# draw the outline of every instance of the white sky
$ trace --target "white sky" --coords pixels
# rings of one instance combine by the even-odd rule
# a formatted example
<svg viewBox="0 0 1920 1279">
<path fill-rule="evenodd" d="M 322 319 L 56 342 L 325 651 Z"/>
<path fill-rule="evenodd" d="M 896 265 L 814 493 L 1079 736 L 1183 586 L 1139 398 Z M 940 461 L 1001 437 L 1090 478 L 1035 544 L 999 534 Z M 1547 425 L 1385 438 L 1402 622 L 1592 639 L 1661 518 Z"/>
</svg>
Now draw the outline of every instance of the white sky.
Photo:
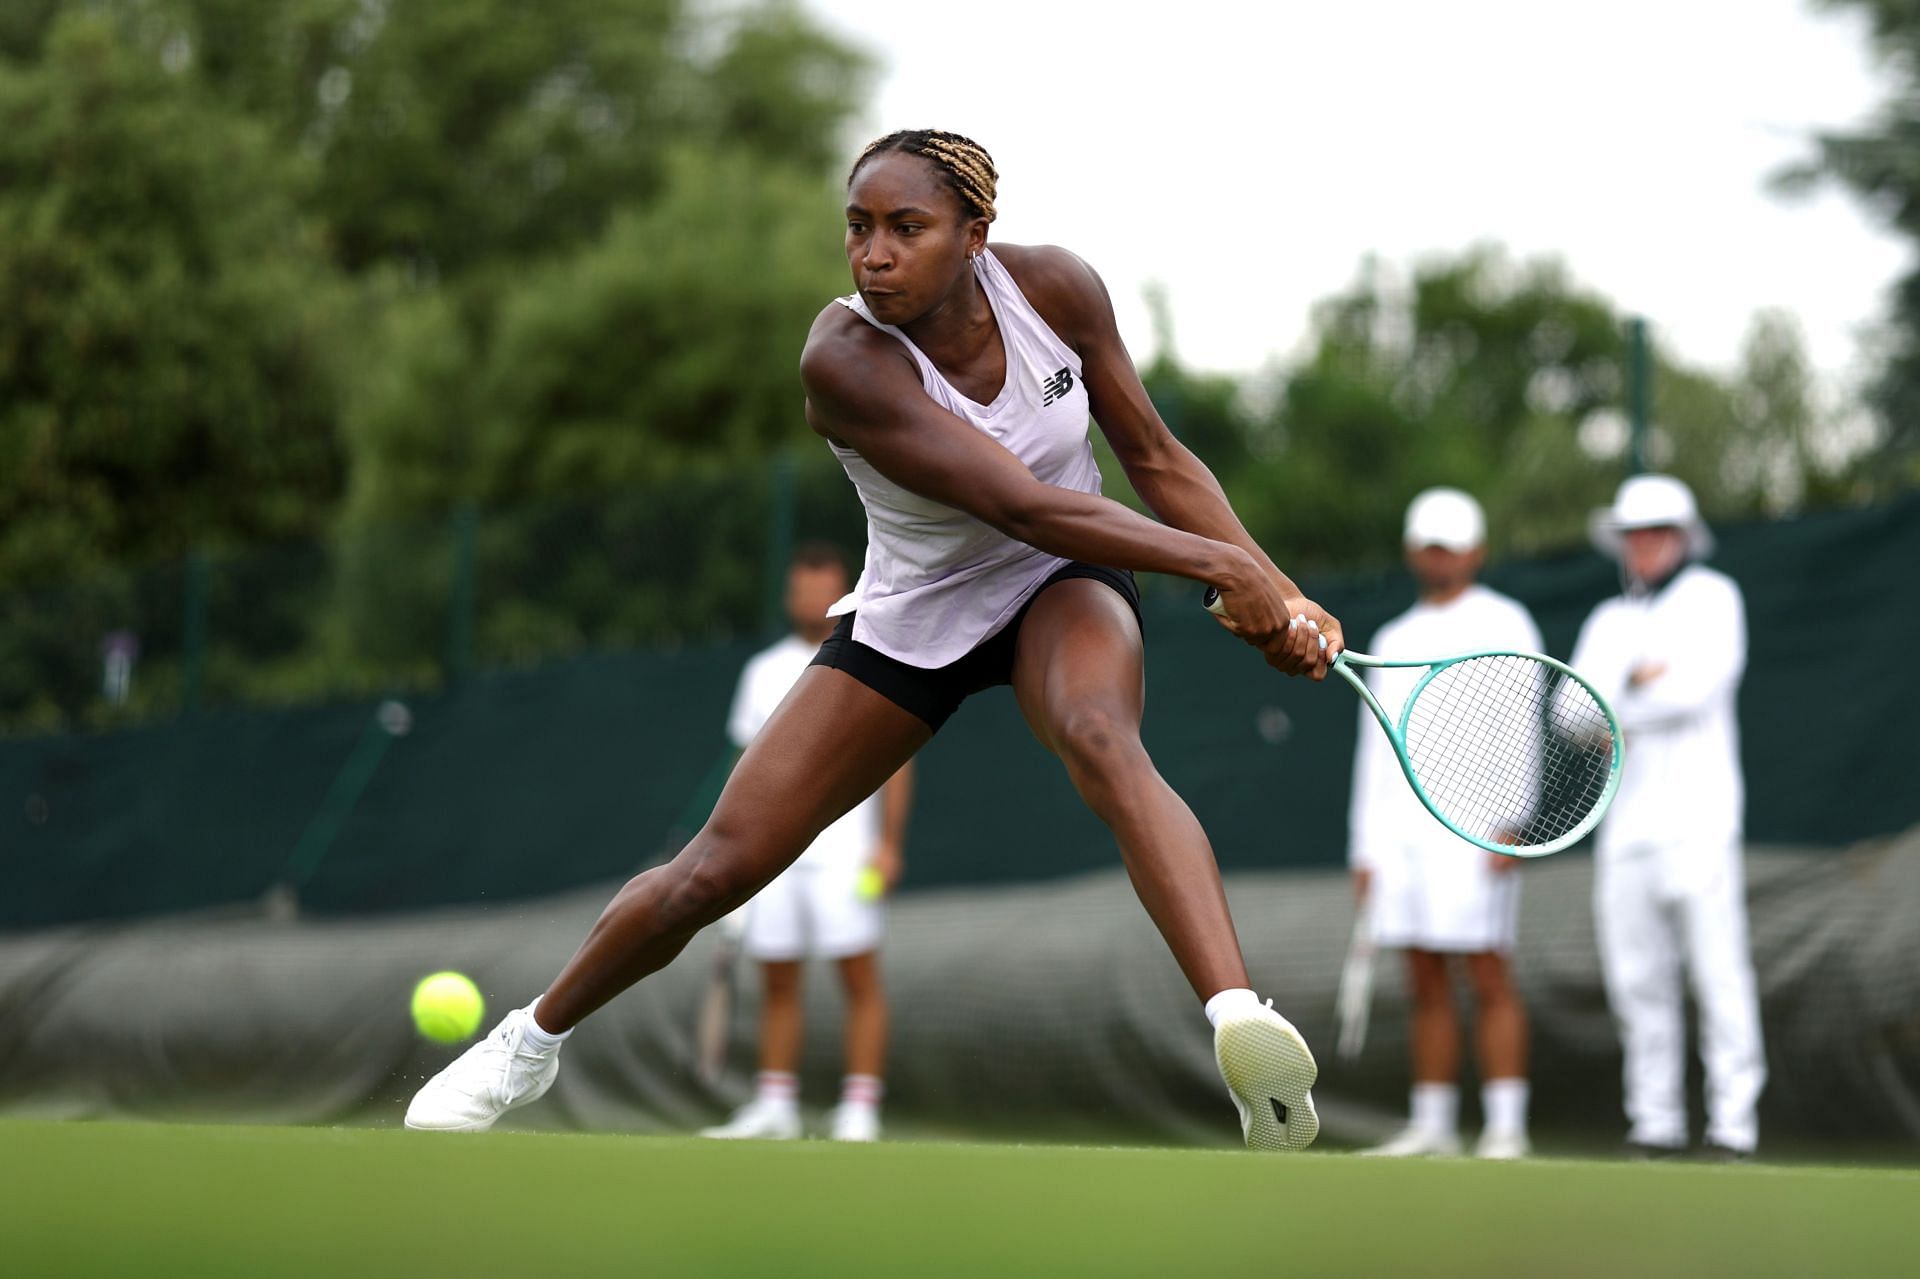
<svg viewBox="0 0 1920 1279">
<path fill-rule="evenodd" d="M 1001 172 L 997 239 L 1066 244 L 1106 277 L 1129 345 L 1143 362 L 1154 346 L 1141 288 L 1157 280 L 1169 289 L 1180 357 L 1199 368 L 1248 372 L 1297 348 L 1313 302 L 1349 285 L 1368 252 L 1395 266 L 1491 240 L 1523 256 L 1557 255 L 1581 283 L 1650 318 L 1662 346 L 1689 362 L 1730 369 L 1754 311 L 1777 306 L 1798 315 L 1815 363 L 1833 387 L 1861 372 L 1861 331 L 1879 316 L 1908 252 L 1838 192 L 1787 201 L 1766 191 L 1767 175 L 1802 152 L 1807 131 L 1860 121 L 1888 89 L 1874 71 L 1862 22 L 1812 11 L 1807 0 L 1626 0 L 1570 7 L 1545 0 L 1370 0 L 1353 4 L 1204 0 L 1146 5 L 1065 0 L 997 0 L 901 5 L 803 0 L 829 26 L 878 55 L 885 69 L 860 139 L 905 126 L 963 131 L 990 148 Z"/>
</svg>

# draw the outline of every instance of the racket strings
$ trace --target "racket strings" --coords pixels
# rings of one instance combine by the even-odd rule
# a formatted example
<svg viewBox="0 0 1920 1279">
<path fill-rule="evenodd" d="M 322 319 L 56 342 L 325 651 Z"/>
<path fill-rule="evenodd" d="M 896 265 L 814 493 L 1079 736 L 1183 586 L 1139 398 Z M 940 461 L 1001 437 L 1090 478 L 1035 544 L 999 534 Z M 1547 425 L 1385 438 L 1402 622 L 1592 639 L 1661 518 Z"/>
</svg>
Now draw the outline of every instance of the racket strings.
<svg viewBox="0 0 1920 1279">
<path fill-rule="evenodd" d="M 1419 691 L 1405 718 L 1405 747 L 1417 783 L 1448 822 L 1479 838 L 1521 850 L 1544 846 L 1578 829 L 1604 799 L 1612 766 L 1613 728 L 1606 711 L 1585 686 L 1538 659 L 1513 654 L 1468 659 L 1440 669 Z"/>
</svg>

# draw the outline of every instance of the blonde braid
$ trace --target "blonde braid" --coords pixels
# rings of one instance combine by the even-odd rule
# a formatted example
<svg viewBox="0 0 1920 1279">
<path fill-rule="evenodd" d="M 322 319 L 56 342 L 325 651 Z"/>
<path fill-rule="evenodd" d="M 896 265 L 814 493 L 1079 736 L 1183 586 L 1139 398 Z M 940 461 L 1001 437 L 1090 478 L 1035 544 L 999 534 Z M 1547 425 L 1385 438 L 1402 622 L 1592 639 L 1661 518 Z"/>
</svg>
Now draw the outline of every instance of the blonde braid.
<svg viewBox="0 0 1920 1279">
<path fill-rule="evenodd" d="M 878 138 L 865 148 L 849 172 L 849 184 L 862 166 L 875 155 L 888 151 L 900 151 L 927 159 L 942 171 L 967 212 L 990 222 L 996 218 L 995 202 L 998 174 L 990 155 L 980 144 L 962 135 L 938 130 L 903 130 Z"/>
</svg>

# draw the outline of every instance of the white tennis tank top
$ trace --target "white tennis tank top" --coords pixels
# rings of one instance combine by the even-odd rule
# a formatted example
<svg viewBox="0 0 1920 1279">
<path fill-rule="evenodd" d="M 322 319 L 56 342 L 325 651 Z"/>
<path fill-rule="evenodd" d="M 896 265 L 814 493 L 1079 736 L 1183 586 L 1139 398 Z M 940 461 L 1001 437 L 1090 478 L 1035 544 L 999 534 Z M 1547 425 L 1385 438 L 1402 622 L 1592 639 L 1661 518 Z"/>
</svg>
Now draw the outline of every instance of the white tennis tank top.
<svg viewBox="0 0 1920 1279">
<path fill-rule="evenodd" d="M 1017 541 L 964 512 L 920 497 L 887 479 L 855 451 L 835 444 L 833 450 L 857 489 L 867 515 L 867 547 L 863 571 L 852 592 L 828 610 L 831 617 L 857 610 L 852 638 L 900 661 L 927 670 L 958 660 L 1004 627 L 1051 573 L 1067 562 Z M 959 393 L 899 328 L 876 321 L 856 293 L 837 301 L 901 342 L 919 367 L 924 389 L 934 401 L 1005 446 L 1042 482 L 1092 495 L 1100 492 L 1100 477 L 1088 437 L 1089 407 L 1078 356 L 1049 328 L 990 250 L 976 257 L 973 268 L 997 320 L 1006 351 L 1006 380 L 992 404 L 980 404 Z"/>
</svg>

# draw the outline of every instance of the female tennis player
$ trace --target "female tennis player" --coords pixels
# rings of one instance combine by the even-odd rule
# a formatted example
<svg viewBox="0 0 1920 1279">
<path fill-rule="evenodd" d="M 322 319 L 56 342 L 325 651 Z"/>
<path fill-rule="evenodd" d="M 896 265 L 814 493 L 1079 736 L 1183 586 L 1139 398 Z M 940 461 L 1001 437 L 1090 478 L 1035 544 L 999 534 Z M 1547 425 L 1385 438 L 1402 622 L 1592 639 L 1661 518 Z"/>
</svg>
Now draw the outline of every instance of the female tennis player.
<svg viewBox="0 0 1920 1279">
<path fill-rule="evenodd" d="M 888 780 L 973 692 L 1009 683 L 1035 737 L 1060 758 L 1083 800 L 1113 830 L 1132 883 L 1214 1025 L 1216 1055 L 1251 1148 L 1304 1149 L 1319 1131 L 1309 1090 L 1318 1070 L 1303 1038 L 1252 991 L 1211 846 L 1191 811 L 1161 777 L 1141 744 L 1144 651 L 1134 570 L 1171 574 L 1219 588 L 1232 619 L 1221 622 L 1284 673 L 1320 680 L 1343 645 L 1339 623 L 1303 594 L 1246 533 L 1209 470 L 1168 432 L 1136 376 L 1100 277 L 1063 248 L 987 246 L 998 175 L 986 150 L 958 134 L 907 130 L 874 141 L 855 162 L 848 181 L 845 248 L 856 292 L 823 309 L 800 357 L 808 421 L 841 460 L 866 509 L 869 539 L 864 571 L 812 664 L 742 756 L 706 825 L 673 861 L 627 882 L 550 988 L 431 1080 L 413 1100 L 405 1122 L 423 1130 L 480 1130 L 552 1085 L 560 1044 L 580 1020 L 677 956 L 695 933 L 755 895 L 826 827 Z M 1086 427 L 1091 414 L 1159 523 L 1103 497 Z"/>
</svg>

